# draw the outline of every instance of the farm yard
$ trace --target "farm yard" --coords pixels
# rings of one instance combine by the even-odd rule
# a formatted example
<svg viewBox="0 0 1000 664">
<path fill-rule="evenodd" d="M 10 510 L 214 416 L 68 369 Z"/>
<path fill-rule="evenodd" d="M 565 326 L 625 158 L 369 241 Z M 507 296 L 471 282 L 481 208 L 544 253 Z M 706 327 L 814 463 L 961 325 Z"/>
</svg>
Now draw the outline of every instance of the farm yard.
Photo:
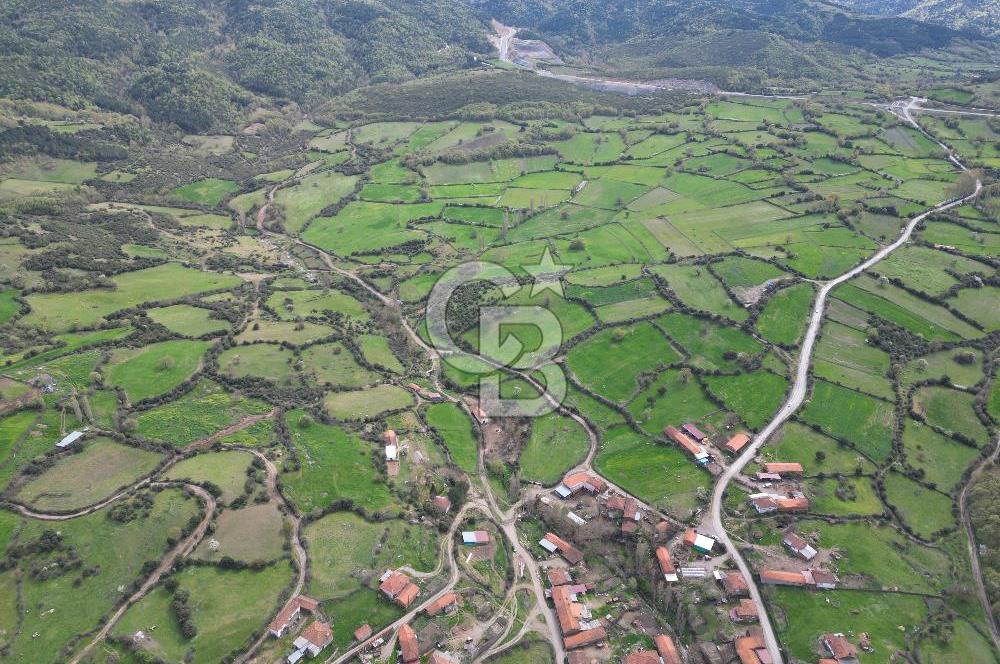
<svg viewBox="0 0 1000 664">
<path fill-rule="evenodd" d="M 602 660 L 615 661 L 653 641 L 617 620 L 635 606 L 691 653 L 696 642 L 731 640 L 745 628 L 700 599 L 719 595 L 710 577 L 665 584 L 650 543 L 667 546 L 685 568 L 705 562 L 680 543 L 686 527 L 718 537 L 711 520 L 712 490 L 749 443 L 789 398 L 819 288 L 893 241 L 912 217 L 965 189 L 970 183 L 935 143 L 888 112 L 841 97 L 805 99 L 720 98 L 625 113 L 583 108 L 489 117 L 487 111 L 430 119 L 298 117 L 286 128 L 175 140 L 162 183 L 136 163 L 55 158 L 22 160 L 0 174 L 0 208 L 13 199 L 29 201 L 10 216 L 19 230 L 0 240 L 0 322 L 5 381 L 0 404 L 0 477 L 9 511 L 0 512 L 0 598 L 0 635 L 0 661 L 67 662 L 98 638 L 81 662 L 220 662 L 253 650 L 256 664 L 282 662 L 312 619 L 331 621 L 333 658 L 350 651 L 359 626 L 378 631 L 406 615 L 421 639 L 494 662 L 552 662 L 559 635 L 549 637 L 525 565 L 542 578 L 563 564 L 537 543 L 551 531 L 582 550 L 577 583 L 604 588 L 587 599 L 594 616 L 612 616 Z M 973 469 L 992 452 L 999 424 L 996 207 L 983 200 L 930 215 L 916 226 L 910 243 L 830 292 L 811 357 L 805 401 L 734 477 L 723 499 L 722 519 L 756 576 L 765 568 L 806 569 L 781 541 L 794 530 L 820 551 L 815 565 L 839 576 L 836 591 L 762 585 L 766 607 L 788 658 L 815 662 L 824 632 L 871 639 L 863 664 L 920 656 L 921 661 L 987 661 L 989 631 L 974 589 L 959 501 Z M 426 321 L 441 274 L 476 261 L 493 263 L 505 276 L 489 284 L 474 270 L 445 309 L 446 327 L 463 353 L 484 347 L 482 307 L 544 307 L 558 323 L 561 343 L 552 358 L 568 382 L 563 407 L 535 418 L 488 410 L 479 379 L 496 375 L 504 400 L 536 396 L 554 383 L 536 367 L 499 369 L 483 358 L 459 369 L 431 347 Z M 317 599 L 316 610 L 275 639 L 265 628 L 293 593 Z M 538 350 L 543 336 L 528 323 L 493 326 L 520 356 Z M 568 474 L 595 474 L 611 486 L 561 497 Z M 445 589 L 458 595 L 460 606 L 433 617 L 422 607 Z M 608 504 L 619 492 L 640 502 L 634 524 Z M 391 572 L 407 575 L 411 604 L 382 587 Z M 511 648 L 485 658 L 488 620 Z M 806 503 L 787 513 L 753 501 L 758 494 Z M 154 573 L 158 576 L 99 634 L 95 629 Z M 57 196 L 79 216 L 79 230 L 46 207 Z M 802 470 L 776 479 L 769 463 L 800 463 Z M 76 234 L 104 249 L 91 255 L 75 251 Z M 154 567 L 177 547 L 177 561 L 159 573 Z M 960 154 L 985 148 L 958 138 Z M 985 121 L 961 120 L 963 137 Z M 933 132 L 960 132 L 933 120 Z"/>
</svg>

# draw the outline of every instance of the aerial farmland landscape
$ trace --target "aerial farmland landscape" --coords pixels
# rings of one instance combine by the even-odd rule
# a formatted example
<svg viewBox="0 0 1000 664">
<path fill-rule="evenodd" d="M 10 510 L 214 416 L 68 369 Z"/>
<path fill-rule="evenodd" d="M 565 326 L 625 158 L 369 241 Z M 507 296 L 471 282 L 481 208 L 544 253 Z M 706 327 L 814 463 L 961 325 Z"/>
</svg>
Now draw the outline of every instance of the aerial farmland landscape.
<svg viewBox="0 0 1000 664">
<path fill-rule="evenodd" d="M 0 664 L 1000 664 L 1000 8 L 994 0 L 538 0 L 7 0 L 0 12 Z"/>
</svg>

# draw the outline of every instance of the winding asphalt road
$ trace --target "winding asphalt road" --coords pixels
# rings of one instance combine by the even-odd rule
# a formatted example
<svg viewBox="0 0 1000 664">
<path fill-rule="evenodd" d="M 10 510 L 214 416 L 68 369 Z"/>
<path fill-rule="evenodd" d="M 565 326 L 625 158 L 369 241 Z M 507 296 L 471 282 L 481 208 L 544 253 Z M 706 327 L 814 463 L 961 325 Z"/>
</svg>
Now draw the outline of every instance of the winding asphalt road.
<svg viewBox="0 0 1000 664">
<path fill-rule="evenodd" d="M 813 306 L 808 329 L 802 344 L 794 382 L 785 403 L 773 418 L 755 437 L 743 453 L 728 466 L 715 485 L 710 506 L 710 520 L 711 534 L 724 544 L 743 575 L 749 582 L 751 597 L 757 606 L 765 642 L 774 664 L 784 664 L 781 650 L 759 589 L 748 565 L 731 539 L 723 524 L 722 509 L 724 495 L 730 483 L 757 454 L 759 450 L 783 423 L 800 408 L 807 394 L 809 373 L 814 345 L 821 326 L 828 296 L 833 289 L 870 268 L 907 243 L 917 225 L 929 216 L 963 204 L 975 198 L 982 189 L 982 183 L 977 181 L 974 193 L 960 199 L 943 203 L 912 219 L 906 226 L 896 241 L 882 248 L 866 260 L 838 277 L 823 284 Z M 917 125 L 908 115 L 913 103 L 911 99 L 911 105 L 901 108 L 901 116 L 912 124 Z M 965 170 L 953 153 L 948 150 L 952 160 Z"/>
</svg>

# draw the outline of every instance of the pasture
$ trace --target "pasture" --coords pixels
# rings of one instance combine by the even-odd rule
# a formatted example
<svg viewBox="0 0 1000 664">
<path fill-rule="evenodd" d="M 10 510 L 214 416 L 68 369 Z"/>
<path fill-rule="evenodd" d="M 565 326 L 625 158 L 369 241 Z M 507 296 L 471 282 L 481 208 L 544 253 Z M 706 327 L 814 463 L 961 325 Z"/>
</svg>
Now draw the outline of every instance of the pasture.
<svg viewBox="0 0 1000 664">
<path fill-rule="evenodd" d="M 332 417 L 342 420 L 362 420 L 376 417 L 386 412 L 400 410 L 411 406 L 414 402 L 413 394 L 404 389 L 394 385 L 382 384 L 363 390 L 335 392 L 331 392 L 324 397 L 323 404 L 324 408 Z"/>
<path fill-rule="evenodd" d="M 440 436 L 452 459 L 456 465 L 467 473 L 475 474 L 478 464 L 478 440 L 468 415 L 459 407 L 450 403 L 431 404 L 426 410 L 424 417 L 430 427 Z"/>
<path fill-rule="evenodd" d="M 248 469 L 252 460 L 249 454 L 239 451 L 219 451 L 192 456 L 173 465 L 163 476 L 169 479 L 182 480 L 213 485 L 221 491 L 219 499 L 224 506 L 243 494 Z"/>
<path fill-rule="evenodd" d="M 247 417 L 265 415 L 272 408 L 262 401 L 227 392 L 218 383 L 202 379 L 191 391 L 176 400 L 138 414 L 136 433 L 148 439 L 162 441 L 178 447 L 182 447 L 205 438 Z"/>
<path fill-rule="evenodd" d="M 586 432 L 580 424 L 568 417 L 554 412 L 539 418 L 532 418 L 530 438 L 521 453 L 520 464 L 522 476 L 525 480 L 538 482 L 544 485 L 553 485 L 560 480 L 567 470 L 581 461 L 587 453 L 589 443 Z"/>
<path fill-rule="evenodd" d="M 139 349 L 121 349 L 113 353 L 110 365 L 104 374 L 107 384 L 121 389 L 132 403 L 164 394 L 190 378 L 201 366 L 201 358 L 211 344 L 201 341 L 172 340 L 149 345 Z"/>
</svg>

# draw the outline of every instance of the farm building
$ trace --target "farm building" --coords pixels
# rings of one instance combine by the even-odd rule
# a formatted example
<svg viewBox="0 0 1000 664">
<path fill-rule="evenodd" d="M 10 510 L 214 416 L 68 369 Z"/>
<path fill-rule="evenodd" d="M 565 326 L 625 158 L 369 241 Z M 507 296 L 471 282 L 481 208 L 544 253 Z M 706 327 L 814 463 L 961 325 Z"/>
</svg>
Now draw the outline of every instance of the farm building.
<svg viewBox="0 0 1000 664">
<path fill-rule="evenodd" d="M 583 554 L 577 549 L 561 538 L 552 533 L 548 533 L 540 540 L 539 544 L 546 550 L 552 553 L 559 553 L 566 561 L 572 565 L 579 563 L 583 558 Z"/>
<path fill-rule="evenodd" d="M 595 619 L 586 605 L 578 600 L 580 594 L 586 590 L 586 586 L 578 586 L 563 585 L 552 588 L 552 598 L 556 614 L 564 640 L 565 648 L 570 649 L 578 648 L 598 642 L 606 638 L 606 633 L 599 620 Z"/>
<path fill-rule="evenodd" d="M 804 469 L 802 465 L 796 462 L 771 462 L 764 464 L 765 472 L 779 475 L 783 477 L 801 477 L 804 473 Z"/>
<path fill-rule="evenodd" d="M 425 400 L 433 402 L 439 402 L 444 400 L 444 396 L 438 392 L 424 388 L 414 383 L 407 384 L 407 388 Z"/>
<path fill-rule="evenodd" d="M 293 642 L 293 647 L 297 650 L 288 659 L 290 664 L 294 664 L 292 657 L 298 654 L 300 660 L 302 655 L 307 653 L 311 657 L 315 657 L 331 643 L 333 639 L 333 635 L 331 627 L 328 623 L 319 621 L 313 621 Z"/>
<path fill-rule="evenodd" d="M 834 634 L 826 634 L 821 638 L 824 647 L 838 664 L 859 664 L 857 648 L 847 640 L 843 633 L 836 633 Z"/>
<path fill-rule="evenodd" d="M 716 540 L 705 535 L 700 534 L 694 529 L 689 529 L 685 534 L 683 540 L 684 544 L 701 553 L 706 554 L 711 554 L 716 544 Z"/>
<path fill-rule="evenodd" d="M 678 578 L 675 566 L 673 562 L 668 549 L 664 546 L 659 546 L 656 550 L 656 556 L 660 570 L 663 575 L 665 580 L 669 582 L 677 582 Z"/>
<path fill-rule="evenodd" d="M 661 664 L 661 657 L 656 651 L 648 650 L 643 650 L 628 654 L 622 661 L 625 664 Z"/>
<path fill-rule="evenodd" d="M 765 569 L 760 572 L 760 578 L 762 583 L 770 585 L 777 585 L 805 587 L 828 590 L 836 589 L 839 580 L 833 573 L 818 569 L 795 572 Z"/>
<path fill-rule="evenodd" d="M 319 601 L 303 595 L 298 595 L 287 602 L 283 608 L 271 622 L 268 628 L 269 632 L 276 638 L 281 638 L 289 627 L 293 624 L 303 610 L 314 613 L 319 605 Z"/>
<path fill-rule="evenodd" d="M 585 472 L 579 472 L 567 475 L 560 484 L 556 487 L 555 492 L 561 497 L 565 499 L 573 495 L 579 491 L 584 490 L 593 495 L 597 495 L 604 492 L 608 485 L 600 478 Z"/>
<path fill-rule="evenodd" d="M 701 445 L 698 444 L 686 434 L 672 426 L 668 426 L 664 429 L 664 433 L 676 444 L 689 454 L 700 465 L 707 465 L 711 460 L 710 456 Z"/>
<path fill-rule="evenodd" d="M 818 554 L 817 550 L 798 534 L 793 532 L 787 532 L 783 538 L 783 543 L 791 552 L 807 561 L 811 560 Z"/>
<path fill-rule="evenodd" d="M 398 437 L 396 432 L 391 429 L 387 429 L 383 434 L 383 439 L 384 443 L 387 447 L 389 446 L 398 447 Z"/>
<path fill-rule="evenodd" d="M 70 446 L 78 440 L 84 435 L 84 431 L 73 431 L 60 440 L 56 445 L 57 448 L 64 449 Z"/>
<path fill-rule="evenodd" d="M 598 627 L 596 628 L 580 632 L 564 639 L 564 647 L 568 650 L 589 646 L 604 640 L 608 636 L 604 627 Z"/>
<path fill-rule="evenodd" d="M 411 626 L 407 624 L 399 628 L 398 638 L 400 649 L 400 658 L 403 664 L 414 664 L 419 662 L 420 654 L 418 641 L 415 633 Z"/>
<path fill-rule="evenodd" d="M 484 410 L 478 405 L 471 405 L 470 410 L 473 416 L 480 425 L 485 425 L 489 423 L 489 418 Z"/>
<path fill-rule="evenodd" d="M 448 592 L 434 600 L 425 607 L 427 615 L 433 617 L 443 613 L 447 615 L 453 613 L 458 607 L 460 598 L 455 592 Z"/>
<path fill-rule="evenodd" d="M 686 423 L 680 428 L 683 432 L 699 443 L 703 441 L 707 438 L 707 435 L 700 430 L 697 426 L 692 423 Z"/>
<path fill-rule="evenodd" d="M 476 546 L 490 543 L 491 539 L 489 533 L 482 530 L 476 531 L 462 531 L 462 540 L 464 545 Z"/>
<path fill-rule="evenodd" d="M 740 432 L 730 437 L 724 446 L 725 450 L 734 455 L 739 454 L 744 447 L 751 442 L 750 436 L 745 432 Z"/>
</svg>

